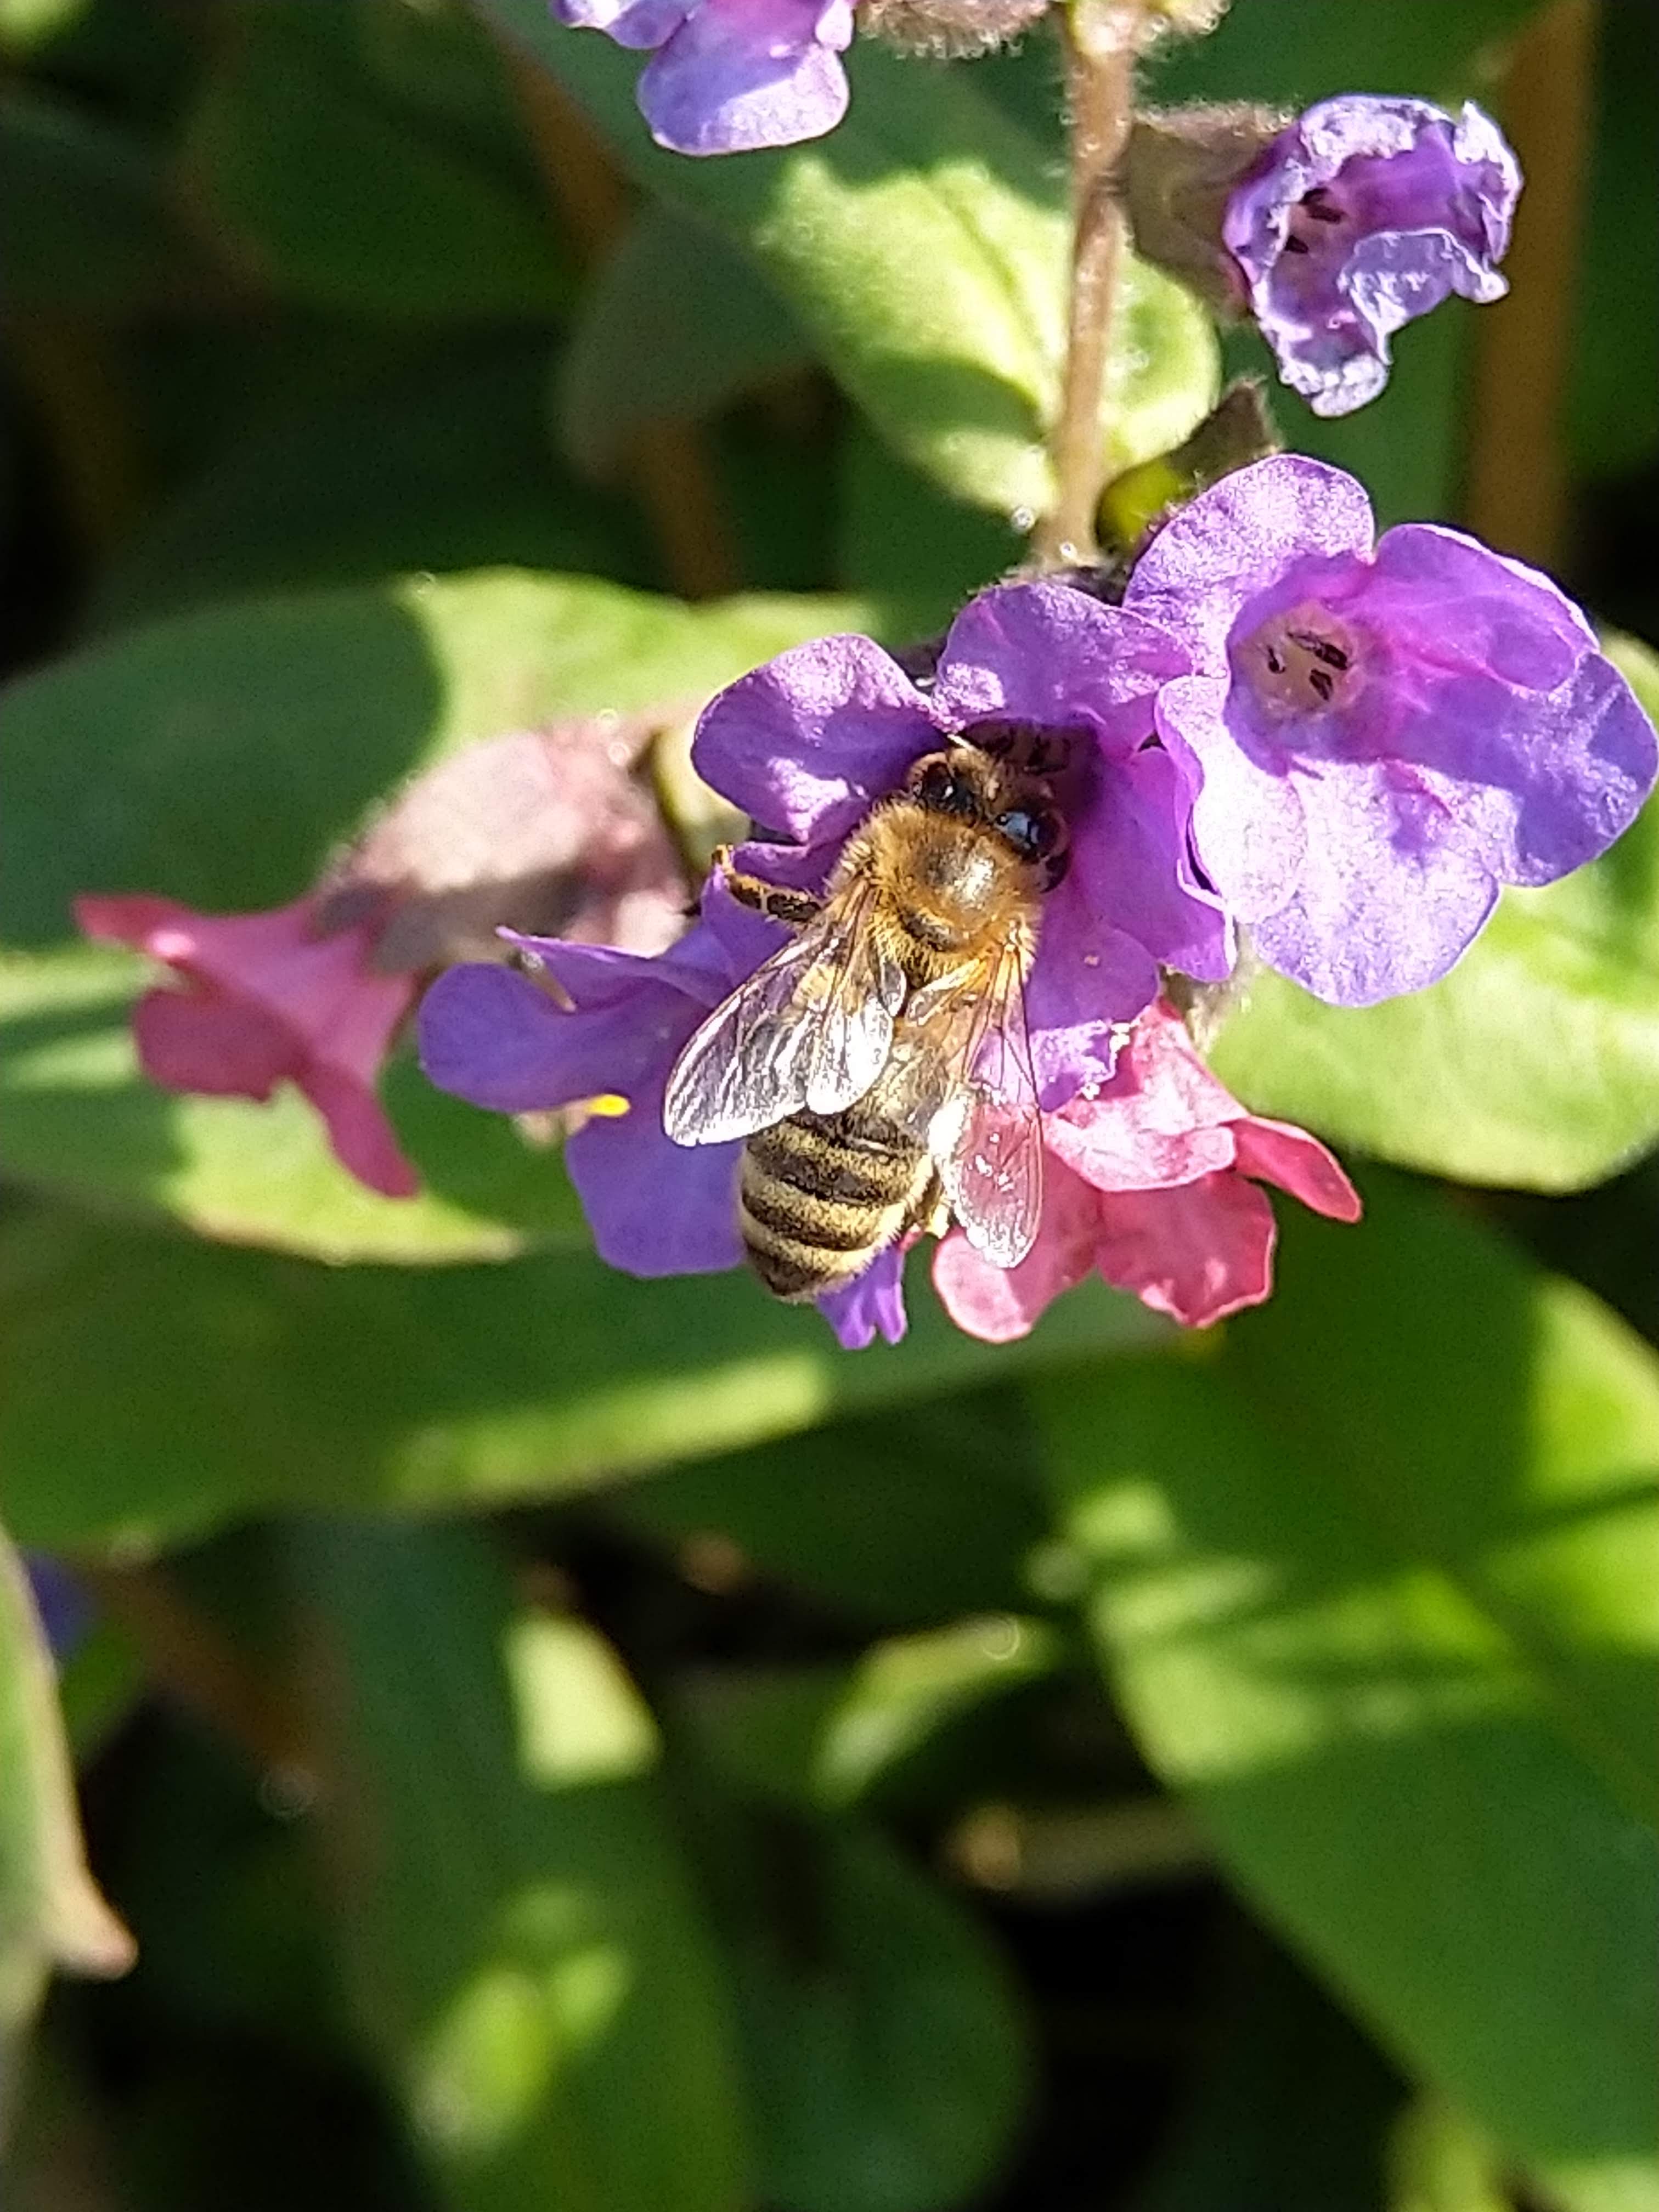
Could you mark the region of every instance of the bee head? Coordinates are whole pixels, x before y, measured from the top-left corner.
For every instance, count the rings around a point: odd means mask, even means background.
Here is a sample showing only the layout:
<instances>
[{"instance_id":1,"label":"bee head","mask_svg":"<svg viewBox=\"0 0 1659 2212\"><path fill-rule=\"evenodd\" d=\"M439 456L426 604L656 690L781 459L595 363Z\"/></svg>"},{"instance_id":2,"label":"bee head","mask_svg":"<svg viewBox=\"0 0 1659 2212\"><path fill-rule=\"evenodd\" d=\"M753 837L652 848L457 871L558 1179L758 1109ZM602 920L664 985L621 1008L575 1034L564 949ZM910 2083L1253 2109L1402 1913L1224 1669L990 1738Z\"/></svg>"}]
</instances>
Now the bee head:
<instances>
[{"instance_id":1,"label":"bee head","mask_svg":"<svg viewBox=\"0 0 1659 2212\"><path fill-rule=\"evenodd\" d=\"M1044 888L1052 889L1066 873L1067 838L1066 823L1045 786L1023 763L1018 767L994 751L963 743L946 751L923 757L912 766L907 786L911 796L927 811L977 823L998 834L1022 861L1041 869Z\"/></svg>"}]
</instances>

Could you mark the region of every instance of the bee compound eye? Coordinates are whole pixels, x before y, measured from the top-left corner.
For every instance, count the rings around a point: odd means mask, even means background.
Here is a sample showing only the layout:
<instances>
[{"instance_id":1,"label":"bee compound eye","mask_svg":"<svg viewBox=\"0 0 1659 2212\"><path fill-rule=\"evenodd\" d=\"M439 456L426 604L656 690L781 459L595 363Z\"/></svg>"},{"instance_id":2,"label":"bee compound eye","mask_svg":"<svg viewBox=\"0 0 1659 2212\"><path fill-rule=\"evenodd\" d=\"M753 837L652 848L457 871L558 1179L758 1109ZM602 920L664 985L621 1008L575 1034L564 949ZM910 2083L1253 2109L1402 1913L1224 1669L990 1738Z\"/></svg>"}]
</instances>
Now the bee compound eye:
<instances>
[{"instance_id":1,"label":"bee compound eye","mask_svg":"<svg viewBox=\"0 0 1659 2212\"><path fill-rule=\"evenodd\" d=\"M1062 842L1062 832L1058 816L1046 810L1017 806L998 817L997 827L1021 856L1030 860L1042 859L1054 852Z\"/></svg>"},{"instance_id":2,"label":"bee compound eye","mask_svg":"<svg viewBox=\"0 0 1659 2212\"><path fill-rule=\"evenodd\" d=\"M945 758L934 758L925 761L914 776L913 786L915 795L923 805L933 811L954 813L971 813L975 804L972 792Z\"/></svg>"}]
</instances>

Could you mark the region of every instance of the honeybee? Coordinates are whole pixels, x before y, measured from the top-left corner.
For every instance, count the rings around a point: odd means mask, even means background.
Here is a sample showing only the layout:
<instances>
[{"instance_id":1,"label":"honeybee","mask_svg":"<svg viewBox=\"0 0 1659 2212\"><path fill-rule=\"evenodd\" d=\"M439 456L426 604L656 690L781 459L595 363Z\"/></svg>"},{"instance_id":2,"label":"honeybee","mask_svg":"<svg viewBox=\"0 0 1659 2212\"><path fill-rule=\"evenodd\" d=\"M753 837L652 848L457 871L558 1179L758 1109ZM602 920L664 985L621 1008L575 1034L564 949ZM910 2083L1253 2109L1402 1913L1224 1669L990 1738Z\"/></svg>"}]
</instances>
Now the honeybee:
<instances>
[{"instance_id":1,"label":"honeybee","mask_svg":"<svg viewBox=\"0 0 1659 2212\"><path fill-rule=\"evenodd\" d=\"M994 1264L1012 1267L1030 1250L1042 1211L1042 1144L1024 995L1039 937L1042 898L1066 870L1066 830L1047 778L1062 763L1049 739L998 724L915 762L902 790L879 802L844 846L821 898L747 877L718 856L733 896L799 933L710 1014L681 1053L666 1086L663 1124L673 1141L688 1146L744 1139L738 1220L749 1261L768 1290L786 1301L807 1301L851 1281L889 1244L916 1228L941 1233L951 1214Z\"/></svg>"}]
</instances>

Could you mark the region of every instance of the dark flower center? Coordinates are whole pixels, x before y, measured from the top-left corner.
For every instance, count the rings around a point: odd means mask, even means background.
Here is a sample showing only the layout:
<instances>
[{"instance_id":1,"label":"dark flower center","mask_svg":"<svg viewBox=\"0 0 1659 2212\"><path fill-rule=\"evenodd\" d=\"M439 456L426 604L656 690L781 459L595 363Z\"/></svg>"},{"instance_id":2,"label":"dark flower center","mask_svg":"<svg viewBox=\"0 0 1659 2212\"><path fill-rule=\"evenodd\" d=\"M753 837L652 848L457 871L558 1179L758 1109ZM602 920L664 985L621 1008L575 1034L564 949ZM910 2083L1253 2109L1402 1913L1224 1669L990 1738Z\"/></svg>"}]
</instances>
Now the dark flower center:
<instances>
[{"instance_id":1,"label":"dark flower center","mask_svg":"<svg viewBox=\"0 0 1659 2212\"><path fill-rule=\"evenodd\" d=\"M1359 681L1359 648L1352 630L1317 603L1305 603L1269 618L1240 644L1236 658L1257 699L1276 716L1315 714L1340 710L1351 703Z\"/></svg>"},{"instance_id":2,"label":"dark flower center","mask_svg":"<svg viewBox=\"0 0 1659 2212\"><path fill-rule=\"evenodd\" d=\"M1284 250L1286 253L1303 256L1329 252L1337 235L1350 222L1347 212L1335 202L1328 186L1315 186L1290 210Z\"/></svg>"}]
</instances>

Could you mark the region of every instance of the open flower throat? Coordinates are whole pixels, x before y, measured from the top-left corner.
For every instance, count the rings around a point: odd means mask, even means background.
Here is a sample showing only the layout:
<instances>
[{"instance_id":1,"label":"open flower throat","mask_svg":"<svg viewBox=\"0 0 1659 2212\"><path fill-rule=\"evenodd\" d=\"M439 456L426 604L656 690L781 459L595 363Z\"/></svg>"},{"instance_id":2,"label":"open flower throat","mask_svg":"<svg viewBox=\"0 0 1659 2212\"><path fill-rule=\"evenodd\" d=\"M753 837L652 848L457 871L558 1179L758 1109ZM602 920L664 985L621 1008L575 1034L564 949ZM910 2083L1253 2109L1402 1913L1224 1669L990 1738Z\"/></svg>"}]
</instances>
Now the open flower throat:
<instances>
[{"instance_id":1,"label":"open flower throat","mask_svg":"<svg viewBox=\"0 0 1659 2212\"><path fill-rule=\"evenodd\" d=\"M1315 715L1352 705L1364 680L1361 642L1353 629L1317 603L1304 602L1283 614L1272 617L1233 647L1233 661L1256 698L1273 715Z\"/></svg>"}]
</instances>

